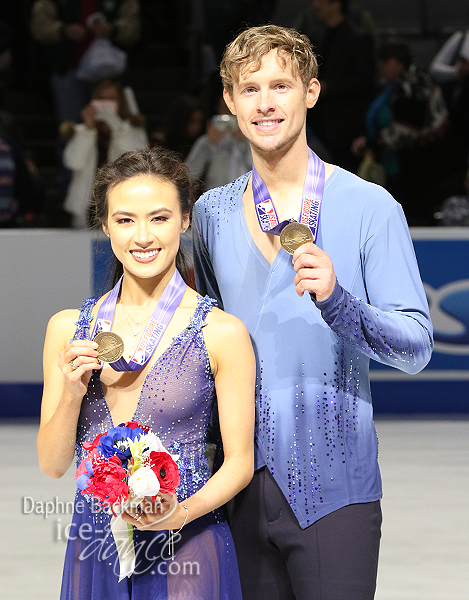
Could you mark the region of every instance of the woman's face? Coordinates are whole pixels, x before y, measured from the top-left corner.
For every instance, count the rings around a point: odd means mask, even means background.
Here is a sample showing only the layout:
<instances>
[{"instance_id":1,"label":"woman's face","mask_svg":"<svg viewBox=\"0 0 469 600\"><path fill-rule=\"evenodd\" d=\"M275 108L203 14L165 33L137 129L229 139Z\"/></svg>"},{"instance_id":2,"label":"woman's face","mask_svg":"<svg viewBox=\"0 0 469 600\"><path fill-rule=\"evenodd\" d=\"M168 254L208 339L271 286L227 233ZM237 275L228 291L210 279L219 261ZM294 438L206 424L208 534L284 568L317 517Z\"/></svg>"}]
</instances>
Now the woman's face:
<instances>
[{"instance_id":1,"label":"woman's face","mask_svg":"<svg viewBox=\"0 0 469 600\"><path fill-rule=\"evenodd\" d=\"M95 99L98 100L111 101L115 103L117 108L117 112L121 118L124 118L124 107L123 98L118 87L114 85L110 85L103 88L96 94Z\"/></svg>"},{"instance_id":2,"label":"woman's face","mask_svg":"<svg viewBox=\"0 0 469 600\"><path fill-rule=\"evenodd\" d=\"M97 94L96 99L105 100L113 100L117 102L120 100L119 93L117 86L110 85L106 87L105 87L100 90L99 94Z\"/></svg>"},{"instance_id":3,"label":"woman's face","mask_svg":"<svg viewBox=\"0 0 469 600\"><path fill-rule=\"evenodd\" d=\"M107 223L102 225L104 230L109 235L113 251L117 259L122 263L124 270L136 277L145 279L159 276L174 270L175 260L180 241L180 234L189 226L189 215L181 215L181 210L177 188L169 181L146 175L137 175L115 186L108 194L108 214Z\"/></svg>"}]
</instances>

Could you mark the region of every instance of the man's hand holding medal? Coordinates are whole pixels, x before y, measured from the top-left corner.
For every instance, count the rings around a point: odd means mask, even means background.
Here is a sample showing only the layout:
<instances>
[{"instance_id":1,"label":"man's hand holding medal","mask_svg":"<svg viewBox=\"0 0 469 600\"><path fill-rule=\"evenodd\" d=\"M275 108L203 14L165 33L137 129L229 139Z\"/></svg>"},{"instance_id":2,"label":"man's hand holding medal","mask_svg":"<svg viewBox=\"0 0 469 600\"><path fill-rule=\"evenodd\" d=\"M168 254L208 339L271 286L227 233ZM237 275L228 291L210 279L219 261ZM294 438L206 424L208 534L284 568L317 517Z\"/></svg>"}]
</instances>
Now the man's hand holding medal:
<instances>
[{"instance_id":1,"label":"man's hand holding medal","mask_svg":"<svg viewBox=\"0 0 469 600\"><path fill-rule=\"evenodd\" d=\"M288 222L280 222L266 186L253 165L252 184L255 208L260 227L264 232L280 236L280 242L283 249L293 256L292 261L296 274L294 282L298 296L303 296L305 291L309 292L312 298L319 301L325 300L332 294L336 282L336 278L332 262L329 256L315 244L317 234L325 177L325 164L309 149L308 165L303 194L300 223L293 219Z\"/></svg>"},{"instance_id":2,"label":"man's hand holding medal","mask_svg":"<svg viewBox=\"0 0 469 600\"><path fill-rule=\"evenodd\" d=\"M312 242L307 242L297 248L293 254L292 260L294 269L296 273L294 280L296 291L299 296L303 296L304 292L309 292L318 301L326 300L332 293L335 287L336 279L333 265L330 256Z\"/></svg>"}]
</instances>

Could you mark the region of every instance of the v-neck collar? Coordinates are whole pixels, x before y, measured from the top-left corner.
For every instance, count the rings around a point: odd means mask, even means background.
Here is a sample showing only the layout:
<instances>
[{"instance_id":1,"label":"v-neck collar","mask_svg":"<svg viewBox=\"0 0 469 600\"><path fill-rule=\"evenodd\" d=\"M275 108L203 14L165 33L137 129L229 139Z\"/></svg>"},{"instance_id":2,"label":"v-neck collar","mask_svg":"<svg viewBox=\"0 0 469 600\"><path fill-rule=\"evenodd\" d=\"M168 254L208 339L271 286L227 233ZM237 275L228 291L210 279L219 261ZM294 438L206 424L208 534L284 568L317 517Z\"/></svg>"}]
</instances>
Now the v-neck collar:
<instances>
[{"instance_id":1,"label":"v-neck collar","mask_svg":"<svg viewBox=\"0 0 469 600\"><path fill-rule=\"evenodd\" d=\"M272 264L268 261L255 242L249 229L244 208L243 199L243 195L247 188L250 179L252 175L252 170L244 175L245 179L240 185L236 201L237 201L240 214L240 222L248 245L253 251L257 258L266 270L272 273L276 268L281 260L290 255L282 248L280 248ZM324 193L336 176L339 167L334 164L334 168L330 174L325 180L324 185ZM318 236L319 236L320 223L319 223Z\"/></svg>"},{"instance_id":2,"label":"v-neck collar","mask_svg":"<svg viewBox=\"0 0 469 600\"><path fill-rule=\"evenodd\" d=\"M267 259L263 254L255 242L249 229L244 208L243 200L243 196L247 188L252 172L246 174L246 179L240 187L237 199L239 206L241 225L245 235L247 243L267 271L273 272L277 266L283 255L288 254L281 248L279 249L272 264Z\"/></svg>"},{"instance_id":3,"label":"v-neck collar","mask_svg":"<svg viewBox=\"0 0 469 600\"><path fill-rule=\"evenodd\" d=\"M173 350L175 346L180 344L182 339L184 338L189 330L195 328L192 319L199 311L203 298L199 296L197 304L189 323L184 329L173 337L170 343L161 354L157 356L155 360L150 365L141 385L136 406L132 416L130 420L138 419L142 404L144 400L144 390L147 382L152 374L160 367L161 363ZM116 426L110 407L105 396L102 381L101 383L100 372L97 372L97 383L99 387L100 398L104 401L104 407L112 427ZM204 347L207 359L209 362L208 352L205 345L205 339L202 347Z\"/></svg>"}]
</instances>

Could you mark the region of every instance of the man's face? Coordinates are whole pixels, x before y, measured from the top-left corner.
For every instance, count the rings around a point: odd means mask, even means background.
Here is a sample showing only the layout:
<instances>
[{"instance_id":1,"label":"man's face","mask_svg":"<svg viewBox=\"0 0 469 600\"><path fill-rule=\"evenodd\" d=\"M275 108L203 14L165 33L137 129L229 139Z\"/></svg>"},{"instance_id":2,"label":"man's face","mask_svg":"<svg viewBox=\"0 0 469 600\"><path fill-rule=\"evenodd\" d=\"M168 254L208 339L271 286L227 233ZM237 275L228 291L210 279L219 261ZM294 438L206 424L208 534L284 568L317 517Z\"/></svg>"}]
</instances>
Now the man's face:
<instances>
[{"instance_id":1,"label":"man's face","mask_svg":"<svg viewBox=\"0 0 469 600\"><path fill-rule=\"evenodd\" d=\"M261 68L257 71L248 71L241 74L238 83L234 85L232 95L225 91L224 98L231 112L237 116L239 126L242 132L250 142L254 151L268 153L291 147L305 131L306 110L316 103L320 88L319 83L316 79L312 79L306 91L299 76L293 76L290 61L283 67L275 48L262 58Z\"/></svg>"}]
</instances>

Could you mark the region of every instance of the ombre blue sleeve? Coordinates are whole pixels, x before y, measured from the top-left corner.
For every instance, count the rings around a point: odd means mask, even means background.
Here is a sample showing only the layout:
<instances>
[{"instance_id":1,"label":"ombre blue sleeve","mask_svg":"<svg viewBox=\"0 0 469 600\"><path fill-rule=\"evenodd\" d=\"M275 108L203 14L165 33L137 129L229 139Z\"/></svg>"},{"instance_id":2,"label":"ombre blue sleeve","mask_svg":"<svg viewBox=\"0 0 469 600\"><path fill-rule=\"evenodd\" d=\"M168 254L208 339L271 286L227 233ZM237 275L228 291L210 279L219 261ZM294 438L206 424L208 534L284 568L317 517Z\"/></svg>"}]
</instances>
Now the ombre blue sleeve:
<instances>
[{"instance_id":1,"label":"ombre blue sleeve","mask_svg":"<svg viewBox=\"0 0 469 600\"><path fill-rule=\"evenodd\" d=\"M400 206L396 205L376 232L369 235L361 250L361 273L367 296L365 300L342 288L337 281L333 294L326 300L314 303L320 309L322 317L334 332L367 356L384 364L395 367L407 373L416 373L423 369L430 359L433 347L433 333L428 306L409 232Z\"/></svg>"},{"instance_id":2,"label":"ombre blue sleeve","mask_svg":"<svg viewBox=\"0 0 469 600\"><path fill-rule=\"evenodd\" d=\"M207 245L207 230L206 232L207 223L203 221L202 198L194 205L192 225L194 271L196 282L196 287L199 294L203 296L207 295L211 298L215 299L219 308L223 309L223 304L217 281L214 272Z\"/></svg>"}]
</instances>

